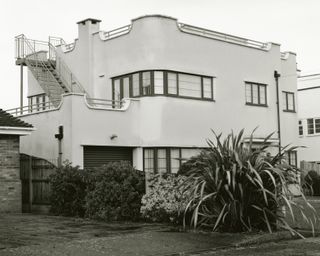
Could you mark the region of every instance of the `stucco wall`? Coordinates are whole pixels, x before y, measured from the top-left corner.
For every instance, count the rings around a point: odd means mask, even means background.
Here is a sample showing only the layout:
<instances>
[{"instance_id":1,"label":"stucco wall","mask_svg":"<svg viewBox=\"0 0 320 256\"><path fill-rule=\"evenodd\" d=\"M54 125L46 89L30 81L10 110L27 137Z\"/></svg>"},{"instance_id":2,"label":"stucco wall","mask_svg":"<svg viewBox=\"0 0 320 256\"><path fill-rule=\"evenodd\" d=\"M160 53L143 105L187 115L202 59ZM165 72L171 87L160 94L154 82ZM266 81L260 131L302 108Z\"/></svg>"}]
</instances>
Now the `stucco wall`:
<instances>
[{"instance_id":1,"label":"stucco wall","mask_svg":"<svg viewBox=\"0 0 320 256\"><path fill-rule=\"evenodd\" d=\"M133 21L131 30L128 34L106 41L101 40L99 34L93 32L98 29L97 25L91 27L90 22L79 24L79 37L73 50L65 53L58 49L65 61L92 97L107 99L111 99L111 87L112 77L135 71L149 69L166 69L205 75L215 77L214 92L215 102L159 96L151 97L143 97L138 101L132 101L128 110L123 112L89 109L83 101L83 97L75 96L66 96L59 111L23 117L25 121L34 124L38 130L24 140L30 141L48 138L45 145L40 145L40 141L31 147L34 152L49 156L57 156L57 143L53 136L59 124L63 124L70 137L64 140L65 157L82 166L83 145L154 146L205 146L205 139L212 136L210 129L225 133L245 128L247 135L258 126L256 137L263 137L277 130L276 86L274 76L275 69L281 74L279 95L280 99L282 138L283 144L297 144L297 113L282 113L282 90L296 92L296 56L290 52L285 60L280 59L280 45L271 43L269 50L261 50L180 32L175 19L160 17L145 17ZM268 107L249 106L245 104L245 81L257 82L267 84ZM109 138L111 134L117 134L118 138L111 142ZM24 151L29 148L24 145Z\"/></svg>"},{"instance_id":2,"label":"stucco wall","mask_svg":"<svg viewBox=\"0 0 320 256\"><path fill-rule=\"evenodd\" d=\"M301 120L303 124L303 135L299 137L299 145L307 148L301 148L301 160L310 161L320 161L320 134L308 135L307 132L307 118L320 118L319 102L320 98L320 88L316 88L314 89L304 90L298 91L298 102L299 100L298 116L299 120ZM299 79L299 89L312 87L316 86L320 86L320 76L313 77L307 77Z\"/></svg>"}]
</instances>

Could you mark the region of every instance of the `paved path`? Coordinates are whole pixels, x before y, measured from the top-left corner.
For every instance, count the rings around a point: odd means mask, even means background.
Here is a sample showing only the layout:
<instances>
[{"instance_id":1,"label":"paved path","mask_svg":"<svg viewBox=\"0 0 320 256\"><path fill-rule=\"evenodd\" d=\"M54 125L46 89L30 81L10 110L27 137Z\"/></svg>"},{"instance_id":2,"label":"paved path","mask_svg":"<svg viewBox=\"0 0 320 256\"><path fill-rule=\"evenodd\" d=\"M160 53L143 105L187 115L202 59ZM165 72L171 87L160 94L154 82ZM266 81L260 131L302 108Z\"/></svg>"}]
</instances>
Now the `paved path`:
<instances>
[{"instance_id":1,"label":"paved path","mask_svg":"<svg viewBox=\"0 0 320 256\"><path fill-rule=\"evenodd\" d=\"M172 232L170 226L138 223L107 223L90 221L79 219L49 216L25 215L0 215L0 256L25 255L41 256L50 255L55 256L70 255L83 256L88 255L92 256L109 255L170 255L185 252L191 253L192 252L205 251L212 248L217 248L226 247L239 241L244 238L244 235L213 233L215 234L205 234L189 232Z\"/></svg>"}]
</instances>

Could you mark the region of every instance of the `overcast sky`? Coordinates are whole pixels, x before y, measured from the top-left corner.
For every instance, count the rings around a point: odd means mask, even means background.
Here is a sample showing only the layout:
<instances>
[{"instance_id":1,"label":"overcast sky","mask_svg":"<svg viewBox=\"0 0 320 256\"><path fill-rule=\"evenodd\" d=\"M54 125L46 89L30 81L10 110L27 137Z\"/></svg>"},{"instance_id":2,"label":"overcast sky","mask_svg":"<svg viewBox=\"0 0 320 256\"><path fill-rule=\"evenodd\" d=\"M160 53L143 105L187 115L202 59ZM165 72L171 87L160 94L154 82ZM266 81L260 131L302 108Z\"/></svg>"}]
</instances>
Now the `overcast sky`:
<instances>
[{"instance_id":1,"label":"overcast sky","mask_svg":"<svg viewBox=\"0 0 320 256\"><path fill-rule=\"evenodd\" d=\"M62 37L70 44L77 36L77 29L76 22L89 17L103 20L99 27L105 31L129 24L132 18L147 14L162 14L175 17L181 22L253 39L259 41L281 43L281 51L292 51L297 53L298 68L302 70L302 74L320 73L320 0L189 0L92 0L88 1L74 0L1 0L0 12L1 46L0 72L1 76L0 90L0 108L7 109L19 106L19 67L15 66L14 55L14 36L23 33L30 39L47 40L49 35Z\"/></svg>"}]
</instances>

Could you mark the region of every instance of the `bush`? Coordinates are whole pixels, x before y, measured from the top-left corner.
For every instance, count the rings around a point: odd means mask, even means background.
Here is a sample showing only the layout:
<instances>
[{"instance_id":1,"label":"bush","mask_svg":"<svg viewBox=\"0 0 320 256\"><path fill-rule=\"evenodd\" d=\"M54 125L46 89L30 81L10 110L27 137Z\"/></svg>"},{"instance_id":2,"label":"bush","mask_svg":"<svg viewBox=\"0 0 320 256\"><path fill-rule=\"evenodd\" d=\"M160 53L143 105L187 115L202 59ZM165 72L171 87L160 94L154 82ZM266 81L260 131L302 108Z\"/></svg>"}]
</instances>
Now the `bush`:
<instances>
[{"instance_id":1,"label":"bush","mask_svg":"<svg viewBox=\"0 0 320 256\"><path fill-rule=\"evenodd\" d=\"M115 162L102 167L91 170L90 181L85 199L86 217L105 220L135 220L139 219L139 216L141 204L141 199L145 191L144 173L135 169L127 162Z\"/></svg>"},{"instance_id":2,"label":"bush","mask_svg":"<svg viewBox=\"0 0 320 256\"><path fill-rule=\"evenodd\" d=\"M54 174L50 175L49 180L51 187L51 194L50 198L51 204L51 212L58 215L71 216L76 216L83 217L85 213L85 200L87 184L88 176L87 172L79 169L79 167L72 167L68 162L64 167L58 168Z\"/></svg>"},{"instance_id":3,"label":"bush","mask_svg":"<svg viewBox=\"0 0 320 256\"><path fill-rule=\"evenodd\" d=\"M162 174L164 175L157 174L152 177L148 182L148 186L147 193L143 196L142 201L141 213L143 218L146 220L154 222L161 222L182 223L183 218L183 214L187 204L187 196L183 194L183 189L182 185L186 178L182 176L178 176L173 174Z\"/></svg>"},{"instance_id":4,"label":"bush","mask_svg":"<svg viewBox=\"0 0 320 256\"><path fill-rule=\"evenodd\" d=\"M309 189L310 191L310 195L319 196L320 196L320 176L316 171L312 170L308 172L308 173L304 178L305 184L304 182L304 187Z\"/></svg>"},{"instance_id":5,"label":"bush","mask_svg":"<svg viewBox=\"0 0 320 256\"><path fill-rule=\"evenodd\" d=\"M296 207L298 212L303 213L303 209L292 201L287 185L295 181L296 177L297 169L287 164L284 159L284 152L273 157L267 154L266 150L269 146L268 141L272 135L267 136L259 148L253 149L252 144L253 134L248 144L243 143L243 129L238 135L230 134L223 141L220 135L215 135L215 142L208 140L209 149L204 151L197 159L193 159L193 165L187 173L185 192L193 196L186 207L193 212L190 224L195 227L200 226L222 231L237 232L256 230L268 230L270 233L278 227L284 228L294 233L299 234L289 226L282 211L282 207L286 206L290 214L294 217L292 208Z\"/></svg>"}]
</instances>

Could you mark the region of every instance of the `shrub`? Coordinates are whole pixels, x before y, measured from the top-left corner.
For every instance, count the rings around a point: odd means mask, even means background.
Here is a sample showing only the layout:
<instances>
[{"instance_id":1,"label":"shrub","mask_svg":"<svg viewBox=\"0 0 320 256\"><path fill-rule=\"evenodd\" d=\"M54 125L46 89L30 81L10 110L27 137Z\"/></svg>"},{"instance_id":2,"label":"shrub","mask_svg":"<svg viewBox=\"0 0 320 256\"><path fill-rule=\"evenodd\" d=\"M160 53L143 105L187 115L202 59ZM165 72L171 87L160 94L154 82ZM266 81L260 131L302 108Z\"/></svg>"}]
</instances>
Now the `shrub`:
<instances>
[{"instance_id":1,"label":"shrub","mask_svg":"<svg viewBox=\"0 0 320 256\"><path fill-rule=\"evenodd\" d=\"M307 187L310 191L310 194L315 196L319 196L320 194L320 176L316 171L312 170L308 172L308 173L304 178L305 183L303 184L306 189Z\"/></svg>"},{"instance_id":2,"label":"shrub","mask_svg":"<svg viewBox=\"0 0 320 256\"><path fill-rule=\"evenodd\" d=\"M127 162L116 162L91 170L90 183L87 190L87 194L85 199L86 203L86 216L91 218L107 220L138 220L141 204L141 199L145 191L144 173L135 169Z\"/></svg>"},{"instance_id":3,"label":"shrub","mask_svg":"<svg viewBox=\"0 0 320 256\"><path fill-rule=\"evenodd\" d=\"M49 180L51 187L51 194L50 198L51 204L51 212L58 215L71 216L77 216L82 217L85 213L85 201L87 182L88 176L87 172L79 169L79 167L72 167L70 163L67 163L64 167L58 168L54 174L50 175Z\"/></svg>"},{"instance_id":4,"label":"shrub","mask_svg":"<svg viewBox=\"0 0 320 256\"><path fill-rule=\"evenodd\" d=\"M141 213L143 218L146 220L156 222L163 222L182 223L183 215L185 208L187 204L187 199L186 195L183 195L183 189L182 185L185 180L185 177L172 174L162 174L164 175L157 174L152 177L148 182L148 186L147 193L143 196L142 201Z\"/></svg>"},{"instance_id":5,"label":"shrub","mask_svg":"<svg viewBox=\"0 0 320 256\"><path fill-rule=\"evenodd\" d=\"M222 141L221 136L215 134L215 142L208 140L209 149L204 152L187 174L185 192L190 193L192 197L186 208L193 212L190 224L195 227L200 226L223 231L236 232L256 230L269 230L270 233L278 227L284 228L294 233L299 234L289 226L281 209L285 205L294 219L292 207L296 207L298 212L303 213L303 208L292 201L287 185L295 181L297 169L287 164L284 160L284 152L273 157L267 154L266 150L269 146L268 141L272 134L265 138L260 147L253 149L252 144L253 134L248 144L243 143L243 129L238 135L230 134Z\"/></svg>"}]
</instances>

